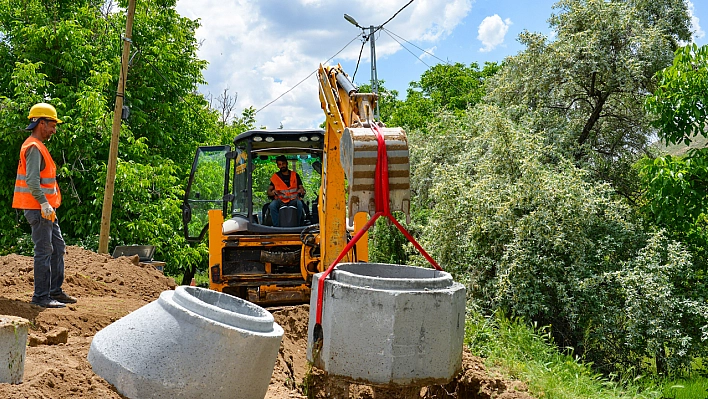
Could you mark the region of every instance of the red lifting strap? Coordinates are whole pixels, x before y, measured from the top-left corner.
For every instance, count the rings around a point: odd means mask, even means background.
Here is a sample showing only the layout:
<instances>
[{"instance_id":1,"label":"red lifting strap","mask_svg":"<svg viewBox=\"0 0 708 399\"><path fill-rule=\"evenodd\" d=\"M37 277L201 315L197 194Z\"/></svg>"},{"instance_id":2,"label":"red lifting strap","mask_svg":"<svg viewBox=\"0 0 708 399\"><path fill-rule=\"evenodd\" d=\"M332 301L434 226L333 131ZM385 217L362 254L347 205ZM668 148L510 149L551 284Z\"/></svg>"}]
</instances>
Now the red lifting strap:
<instances>
[{"instance_id":1,"label":"red lifting strap","mask_svg":"<svg viewBox=\"0 0 708 399\"><path fill-rule=\"evenodd\" d=\"M436 270L443 270L399 222L394 218L390 211L389 192L388 160L384 135L379 126L375 124L371 124L371 128L377 137L378 145L377 162L375 172L375 200L376 212L371 218L356 234L353 238L345 247L336 259L323 274L318 281L318 291L316 315L316 325L321 325L322 319L322 310L324 285L324 281L336 266L380 216L384 216L390 219L398 229L428 261Z\"/></svg>"}]
</instances>

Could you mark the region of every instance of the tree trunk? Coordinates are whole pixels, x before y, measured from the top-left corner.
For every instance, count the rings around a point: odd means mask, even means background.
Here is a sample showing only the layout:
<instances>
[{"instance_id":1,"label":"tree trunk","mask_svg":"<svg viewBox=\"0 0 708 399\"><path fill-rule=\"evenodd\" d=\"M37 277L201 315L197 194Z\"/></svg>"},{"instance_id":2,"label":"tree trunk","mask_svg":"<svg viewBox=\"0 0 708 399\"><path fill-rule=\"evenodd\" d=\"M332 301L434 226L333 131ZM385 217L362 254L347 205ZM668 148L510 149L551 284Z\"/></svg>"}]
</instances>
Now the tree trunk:
<instances>
[{"instance_id":1,"label":"tree trunk","mask_svg":"<svg viewBox=\"0 0 708 399\"><path fill-rule=\"evenodd\" d=\"M586 122L584 126L581 134L578 138L578 144L582 146L588 140L591 131L598 120L599 120L604 104L609 96L609 94L604 94L600 93L597 103L594 108L589 118Z\"/></svg>"},{"instance_id":2,"label":"tree trunk","mask_svg":"<svg viewBox=\"0 0 708 399\"><path fill-rule=\"evenodd\" d=\"M655 357L657 374L660 376L667 376L668 371L667 366L668 368L664 350L662 345L662 348L656 351Z\"/></svg>"},{"instance_id":3,"label":"tree trunk","mask_svg":"<svg viewBox=\"0 0 708 399\"><path fill-rule=\"evenodd\" d=\"M190 285L192 279L194 278L196 270L196 266L192 266L185 270L181 284L182 285Z\"/></svg>"}]
</instances>

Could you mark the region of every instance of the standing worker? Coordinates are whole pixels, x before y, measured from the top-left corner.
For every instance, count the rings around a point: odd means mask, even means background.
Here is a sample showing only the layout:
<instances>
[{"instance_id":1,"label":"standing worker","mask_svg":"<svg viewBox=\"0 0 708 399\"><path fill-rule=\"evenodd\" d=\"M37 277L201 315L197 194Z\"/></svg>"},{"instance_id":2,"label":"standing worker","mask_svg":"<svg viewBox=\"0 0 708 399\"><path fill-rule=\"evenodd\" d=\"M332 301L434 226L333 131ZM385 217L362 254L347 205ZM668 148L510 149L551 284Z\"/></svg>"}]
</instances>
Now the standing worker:
<instances>
[{"instance_id":1,"label":"standing worker","mask_svg":"<svg viewBox=\"0 0 708 399\"><path fill-rule=\"evenodd\" d=\"M24 215L31 227L32 240L34 244L34 293L31 303L44 308L62 308L67 303L76 303L75 298L63 292L65 243L54 211L61 205L61 195L56 178L56 166L49 152L43 143L56 133L56 125L62 122L58 117L54 107L46 103L38 103L31 108L28 116L30 123L25 130L31 130L30 134L21 147L12 207L24 210Z\"/></svg>"},{"instance_id":2,"label":"standing worker","mask_svg":"<svg viewBox=\"0 0 708 399\"><path fill-rule=\"evenodd\" d=\"M273 226L280 227L279 212L281 206L292 201L296 205L299 225L302 225L303 219L303 202L298 199L305 196L305 190L300 177L297 173L288 169L288 165L287 158L283 155L276 157L276 164L279 170L271 177L269 186L267 192L267 196L276 198L269 205Z\"/></svg>"}]
</instances>

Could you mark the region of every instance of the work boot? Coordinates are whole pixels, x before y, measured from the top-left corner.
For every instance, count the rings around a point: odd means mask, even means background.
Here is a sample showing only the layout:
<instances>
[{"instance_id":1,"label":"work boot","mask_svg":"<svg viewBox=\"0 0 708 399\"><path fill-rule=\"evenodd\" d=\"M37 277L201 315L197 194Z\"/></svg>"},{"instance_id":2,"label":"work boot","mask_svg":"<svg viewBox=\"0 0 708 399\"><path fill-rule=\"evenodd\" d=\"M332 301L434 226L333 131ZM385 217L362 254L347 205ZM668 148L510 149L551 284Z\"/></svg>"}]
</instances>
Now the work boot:
<instances>
[{"instance_id":1,"label":"work boot","mask_svg":"<svg viewBox=\"0 0 708 399\"><path fill-rule=\"evenodd\" d=\"M62 303L65 304L72 304L77 302L76 298L69 295L64 292L59 293L61 294L54 294L50 295L52 299Z\"/></svg>"},{"instance_id":2,"label":"work boot","mask_svg":"<svg viewBox=\"0 0 708 399\"><path fill-rule=\"evenodd\" d=\"M56 300L49 298L45 299L35 301L34 298L30 303L44 308L62 308L66 306L65 304Z\"/></svg>"}]
</instances>

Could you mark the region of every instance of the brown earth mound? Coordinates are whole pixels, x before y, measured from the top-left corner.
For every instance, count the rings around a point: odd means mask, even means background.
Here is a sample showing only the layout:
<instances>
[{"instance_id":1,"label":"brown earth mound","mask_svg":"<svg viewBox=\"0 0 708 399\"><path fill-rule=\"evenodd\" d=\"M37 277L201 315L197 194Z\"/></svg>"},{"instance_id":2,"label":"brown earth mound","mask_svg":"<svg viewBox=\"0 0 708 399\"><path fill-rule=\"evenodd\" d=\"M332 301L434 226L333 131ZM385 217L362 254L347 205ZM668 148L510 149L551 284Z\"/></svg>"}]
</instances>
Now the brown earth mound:
<instances>
[{"instance_id":1,"label":"brown earth mound","mask_svg":"<svg viewBox=\"0 0 708 399\"><path fill-rule=\"evenodd\" d=\"M107 255L102 255L77 247L69 247L65 258L66 276L63 288L68 294L78 297L78 302L61 309L43 309L29 304L33 291L32 257L14 255L0 257L0 315L11 315L26 318L32 322L25 363L23 383L18 385L0 384L0 398L15 399L24 398L123 398L113 386L94 373L86 359L92 338L95 333L119 318L155 300L161 292L175 287L174 281L149 266L139 264L137 256L114 259ZM285 332L266 399L295 398L332 398L337 397L362 398L497 398L512 399L531 398L522 383L505 381L488 374L481 359L465 352L463 359L463 371L450 384L403 391L386 392L363 385L349 385L328 379L321 371L310 369L306 360L308 305L269 309Z\"/></svg>"}]
</instances>

